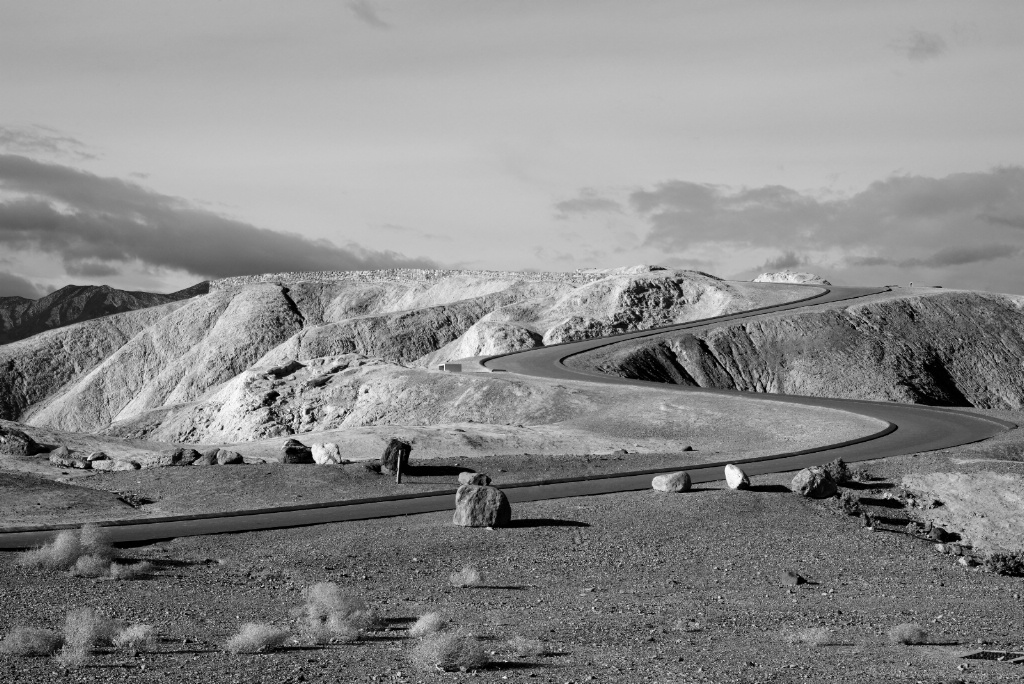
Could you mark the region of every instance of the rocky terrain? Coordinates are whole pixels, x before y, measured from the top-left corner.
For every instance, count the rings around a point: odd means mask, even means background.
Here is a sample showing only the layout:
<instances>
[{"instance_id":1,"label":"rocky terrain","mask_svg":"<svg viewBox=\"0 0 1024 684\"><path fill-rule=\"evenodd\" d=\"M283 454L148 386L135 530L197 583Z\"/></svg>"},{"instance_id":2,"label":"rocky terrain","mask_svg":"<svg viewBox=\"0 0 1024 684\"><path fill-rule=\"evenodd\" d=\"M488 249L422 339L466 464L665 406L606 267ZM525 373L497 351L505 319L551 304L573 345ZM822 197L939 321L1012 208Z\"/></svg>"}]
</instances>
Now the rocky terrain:
<instances>
[{"instance_id":1,"label":"rocky terrain","mask_svg":"<svg viewBox=\"0 0 1024 684\"><path fill-rule=\"evenodd\" d=\"M820 276L812 273L802 272L796 272L789 270L784 270L775 272L766 272L761 274L754 278L753 282L784 283L814 284L827 286L832 284Z\"/></svg>"},{"instance_id":2,"label":"rocky terrain","mask_svg":"<svg viewBox=\"0 0 1024 684\"><path fill-rule=\"evenodd\" d=\"M736 324L663 335L647 340L608 347L576 358L570 362L625 376L722 389L894 401L937 405L1016 409L1024 404L1024 297L976 292L932 290L911 290L870 297L853 303L811 307L794 313L762 315Z\"/></svg>"},{"instance_id":3,"label":"rocky terrain","mask_svg":"<svg viewBox=\"0 0 1024 684\"><path fill-rule=\"evenodd\" d=\"M0 348L0 417L42 427L81 432L103 431L115 424L146 424L151 433L166 415L175 425L160 434L177 439L201 439L214 406L229 407L220 417L256 409L267 421L246 417L244 423L223 429L237 439L255 439L289 430L297 432L340 426L351 415L356 396L305 408L301 400L282 407L282 393L268 386L260 397L249 396L266 370L296 362L310 368L301 376L304 382L334 384L336 374L352 365L351 354L362 355L360 376L397 373L394 364L429 366L438 361L488 351L508 351L551 342L640 329L809 296L804 287L727 282L696 272L640 267L600 273L557 274L421 272L339 276L288 274L215 282L205 296L53 330ZM369 396L382 408L401 401L392 393ZM472 418L472 402L465 401L463 419ZM185 414L196 417L190 425L181 423ZM348 390L371 391L348 382ZM371 407L356 413L369 417ZM189 414L190 406L204 406Z\"/></svg>"},{"instance_id":4,"label":"rocky terrain","mask_svg":"<svg viewBox=\"0 0 1024 684\"><path fill-rule=\"evenodd\" d=\"M84 286L68 285L37 300L32 300L21 297L0 297L0 345L26 338L42 332L118 313L127 312L191 298L209 292L209 284L204 282L183 290L169 294L119 290L106 286Z\"/></svg>"}]
</instances>

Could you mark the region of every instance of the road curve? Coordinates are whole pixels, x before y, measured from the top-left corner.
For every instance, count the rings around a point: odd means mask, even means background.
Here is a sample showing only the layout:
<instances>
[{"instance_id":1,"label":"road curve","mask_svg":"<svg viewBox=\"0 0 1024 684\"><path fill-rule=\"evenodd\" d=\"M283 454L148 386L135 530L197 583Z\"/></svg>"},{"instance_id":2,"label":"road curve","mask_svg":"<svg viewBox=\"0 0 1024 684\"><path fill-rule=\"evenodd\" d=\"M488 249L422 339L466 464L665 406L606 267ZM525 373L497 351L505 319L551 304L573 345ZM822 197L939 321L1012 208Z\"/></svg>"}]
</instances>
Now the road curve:
<instances>
[{"instance_id":1,"label":"road curve","mask_svg":"<svg viewBox=\"0 0 1024 684\"><path fill-rule=\"evenodd\" d=\"M979 441L1017 426L1009 422L950 409L893 403L767 394L743 393L751 400L775 401L838 409L876 418L888 424L883 430L856 440L805 450L738 461L750 475L789 471L841 458L849 462L938 449ZM435 492L233 512L102 522L116 543L133 543L187 536L261 530L442 511L453 509L455 487ZM629 379L589 370L574 369L563 364L567 358L601 347L672 332L731 322L759 315L846 300L884 292L888 288L824 288L808 286L808 297L795 302L650 330L570 343L473 360L489 370L560 379L621 384L733 396L737 392L687 387ZM653 473L675 471L679 467L616 474L502 485L502 489L513 503L648 489ZM56 530L78 526L71 525L7 528L0 532L0 550L29 548L49 540ZM723 462L686 468L694 483L704 483L722 479Z\"/></svg>"}]
</instances>

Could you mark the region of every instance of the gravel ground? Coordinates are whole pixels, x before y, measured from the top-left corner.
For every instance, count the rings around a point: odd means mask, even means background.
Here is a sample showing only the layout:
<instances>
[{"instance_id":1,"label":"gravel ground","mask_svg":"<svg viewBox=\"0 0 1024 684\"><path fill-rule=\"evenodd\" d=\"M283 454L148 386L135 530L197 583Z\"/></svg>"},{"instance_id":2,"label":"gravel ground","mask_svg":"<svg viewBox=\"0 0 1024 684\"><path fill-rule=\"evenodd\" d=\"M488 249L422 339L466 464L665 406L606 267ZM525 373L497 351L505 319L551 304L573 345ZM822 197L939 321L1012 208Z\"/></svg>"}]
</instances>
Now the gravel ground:
<instances>
[{"instance_id":1,"label":"gravel ground","mask_svg":"<svg viewBox=\"0 0 1024 684\"><path fill-rule=\"evenodd\" d=\"M842 514L834 501L807 501L787 491L788 474L756 478L754 491L734 492L708 486L680 496L641 492L523 504L514 509L515 527L496 530L454 528L445 513L275 531L180 539L124 551L127 556L156 562L158 573L150 579L117 582L26 571L15 566L13 554L0 554L0 631L19 624L58 628L67 610L92 605L121 620L155 624L163 637L156 652L136 656L101 651L83 667L65 672L52 659L0 656L0 681L149 682L406 682L479 681L758 682L958 682L1020 681L1021 666L957 658L983 641L991 648L1024 649L1024 581L960 567L923 540L862 526L860 519ZM319 581L334 581L380 608L391 627L355 644L318 647L289 646L276 653L230 656L219 646L244 621L267 621L289 626L289 609L300 602L302 588ZM409 659L414 642L404 632L409 620L428 610L440 610L481 639L496 663L475 675L417 671ZM892 646L885 637L892 625L916 621L933 635L929 646ZM506 641L516 634L544 641L545 655L523 658L510 654ZM483 572L483 587L452 589L447 576L469 562ZM817 626L833 630L832 645L789 644L786 635ZM807 584L786 587L780 574L790 569L807 578ZM875 481L859 497L882 497L889 484Z\"/></svg>"}]
</instances>

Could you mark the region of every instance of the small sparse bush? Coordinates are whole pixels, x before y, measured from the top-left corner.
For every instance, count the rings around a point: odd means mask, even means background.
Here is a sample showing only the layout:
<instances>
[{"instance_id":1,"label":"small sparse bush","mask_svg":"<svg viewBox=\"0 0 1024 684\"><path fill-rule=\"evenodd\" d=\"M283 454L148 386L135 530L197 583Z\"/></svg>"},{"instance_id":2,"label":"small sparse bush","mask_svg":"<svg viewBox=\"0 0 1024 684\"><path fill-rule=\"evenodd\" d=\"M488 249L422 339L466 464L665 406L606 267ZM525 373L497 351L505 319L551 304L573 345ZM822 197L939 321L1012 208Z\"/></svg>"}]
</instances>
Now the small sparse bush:
<instances>
[{"instance_id":1,"label":"small sparse bush","mask_svg":"<svg viewBox=\"0 0 1024 684\"><path fill-rule=\"evenodd\" d=\"M861 515L862 511L860 504L859 497L847 490L842 491L837 500L841 510L848 515L855 516Z\"/></svg>"},{"instance_id":2,"label":"small sparse bush","mask_svg":"<svg viewBox=\"0 0 1024 684\"><path fill-rule=\"evenodd\" d=\"M851 478L851 474L846 463L840 458L832 461L824 465L824 469L832 478L837 485L845 485L849 483Z\"/></svg>"},{"instance_id":3,"label":"small sparse bush","mask_svg":"<svg viewBox=\"0 0 1024 684\"><path fill-rule=\"evenodd\" d=\"M1024 576L1024 552L1019 551L1017 552L995 552L990 554L985 558L984 563L985 568L992 572L1009 576Z\"/></svg>"},{"instance_id":4,"label":"small sparse bush","mask_svg":"<svg viewBox=\"0 0 1024 684\"><path fill-rule=\"evenodd\" d=\"M123 629L123 625L119 622L103 615L93 608L85 608L67 613L64 629L64 640L66 645L80 645L90 650L96 646L102 646L111 645L114 637Z\"/></svg>"},{"instance_id":5,"label":"small sparse bush","mask_svg":"<svg viewBox=\"0 0 1024 684\"><path fill-rule=\"evenodd\" d=\"M928 633L916 623L905 623L893 627L889 630L888 635L889 641L894 644L915 645L919 645L928 643Z\"/></svg>"},{"instance_id":6,"label":"small sparse bush","mask_svg":"<svg viewBox=\"0 0 1024 684\"><path fill-rule=\"evenodd\" d=\"M79 530L63 530L50 542L39 548L23 553L18 560L19 564L26 568L49 570L71 570L73 575L86 577L98 577L106 574L106 569L117 555L115 549L111 546L107 532L101 526L89 522Z\"/></svg>"},{"instance_id":7,"label":"small sparse bush","mask_svg":"<svg viewBox=\"0 0 1024 684\"><path fill-rule=\"evenodd\" d=\"M436 669L448 672L477 670L487 664L488 660L486 653L478 640L472 636L460 631L454 632L441 632L429 635L419 640L412 653L412 660L422 670Z\"/></svg>"},{"instance_id":8,"label":"small sparse bush","mask_svg":"<svg viewBox=\"0 0 1024 684\"><path fill-rule=\"evenodd\" d=\"M831 629L821 627L792 631L784 633L783 638L789 645L794 645L803 644L816 647L834 644L834 636Z\"/></svg>"},{"instance_id":9,"label":"small sparse bush","mask_svg":"<svg viewBox=\"0 0 1024 684\"><path fill-rule=\"evenodd\" d=\"M437 612L428 612L420 617L409 629L409 635L416 638L421 637L438 632L446 626L447 622L441 614Z\"/></svg>"},{"instance_id":10,"label":"small sparse bush","mask_svg":"<svg viewBox=\"0 0 1024 684\"><path fill-rule=\"evenodd\" d=\"M151 563L147 561L142 561L130 564L125 564L114 562L110 564L108 571L109 576L113 579L120 580L131 580L146 577L152 573L153 567Z\"/></svg>"},{"instance_id":11,"label":"small sparse bush","mask_svg":"<svg viewBox=\"0 0 1024 684\"><path fill-rule=\"evenodd\" d=\"M117 648L131 652L131 653L150 652L154 650L156 645L156 635L154 627L150 625L140 624L134 624L120 631L113 639L113 645Z\"/></svg>"},{"instance_id":12,"label":"small sparse bush","mask_svg":"<svg viewBox=\"0 0 1024 684\"><path fill-rule=\"evenodd\" d=\"M244 623L237 633L227 640L224 646L225 650L233 654L262 652L278 648L284 644L289 635L288 631L267 623Z\"/></svg>"},{"instance_id":13,"label":"small sparse bush","mask_svg":"<svg viewBox=\"0 0 1024 684\"><path fill-rule=\"evenodd\" d=\"M77 645L64 644L55 657L56 662L63 667L69 669L79 667L87 660L89 653L85 648Z\"/></svg>"},{"instance_id":14,"label":"small sparse bush","mask_svg":"<svg viewBox=\"0 0 1024 684\"><path fill-rule=\"evenodd\" d=\"M66 570L72 568L82 553L79 532L75 530L63 530L50 542L39 548L21 554L18 560L18 564L31 569L56 570Z\"/></svg>"},{"instance_id":15,"label":"small sparse bush","mask_svg":"<svg viewBox=\"0 0 1024 684\"><path fill-rule=\"evenodd\" d=\"M310 587L306 592L306 601L299 611L301 628L304 636L315 643L323 643L333 639L341 641L352 641L358 639L363 631L379 627L381 622L379 616L361 599L344 594L336 583L319 583Z\"/></svg>"},{"instance_id":16,"label":"small sparse bush","mask_svg":"<svg viewBox=\"0 0 1024 684\"><path fill-rule=\"evenodd\" d=\"M116 557L116 553L111 544L108 532L102 527L94 523L88 523L83 525L80 531L80 544L83 554L89 555L110 561Z\"/></svg>"},{"instance_id":17,"label":"small sparse bush","mask_svg":"<svg viewBox=\"0 0 1024 684\"><path fill-rule=\"evenodd\" d=\"M534 657L542 655L545 651L543 643L537 639L532 639L519 635L515 635L508 643L510 651L515 655L521 657Z\"/></svg>"},{"instance_id":18,"label":"small sparse bush","mask_svg":"<svg viewBox=\"0 0 1024 684\"><path fill-rule=\"evenodd\" d=\"M480 571L474 566L467 564L460 570L451 574L449 579L452 586L458 588L467 588L479 586L483 580Z\"/></svg>"},{"instance_id":19,"label":"small sparse bush","mask_svg":"<svg viewBox=\"0 0 1024 684\"><path fill-rule=\"evenodd\" d=\"M110 560L94 555L85 555L78 558L74 566L70 571L73 576L95 578L105 576L109 573L111 564Z\"/></svg>"},{"instance_id":20,"label":"small sparse bush","mask_svg":"<svg viewBox=\"0 0 1024 684\"><path fill-rule=\"evenodd\" d=\"M93 649L101 645L111 645L114 638L123 628L120 623L104 616L94 609L86 608L69 612L66 617L63 633L64 646L56 657L58 663L67 668L77 667L84 663Z\"/></svg>"},{"instance_id":21,"label":"small sparse bush","mask_svg":"<svg viewBox=\"0 0 1024 684\"><path fill-rule=\"evenodd\" d=\"M63 642L62 636L48 629L25 627L15 627L0 643L0 653L16 656L47 656L52 655L59 649Z\"/></svg>"}]
</instances>

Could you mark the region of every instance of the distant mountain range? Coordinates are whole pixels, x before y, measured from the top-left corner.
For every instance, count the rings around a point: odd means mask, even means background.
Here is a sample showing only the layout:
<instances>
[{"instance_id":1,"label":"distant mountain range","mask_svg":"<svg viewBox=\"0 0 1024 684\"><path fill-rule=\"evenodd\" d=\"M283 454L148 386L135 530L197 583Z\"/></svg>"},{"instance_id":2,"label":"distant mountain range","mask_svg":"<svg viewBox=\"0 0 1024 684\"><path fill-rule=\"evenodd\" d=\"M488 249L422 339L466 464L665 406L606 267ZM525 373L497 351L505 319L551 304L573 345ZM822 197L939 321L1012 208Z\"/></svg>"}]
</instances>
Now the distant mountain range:
<instances>
[{"instance_id":1,"label":"distant mountain range","mask_svg":"<svg viewBox=\"0 0 1024 684\"><path fill-rule=\"evenodd\" d=\"M36 300L19 297L0 297L0 344L8 344L53 329L118 313L136 310L187 299L209 292L209 283L205 281L186 289L168 294L120 290L106 286L89 286L69 285Z\"/></svg>"}]
</instances>

